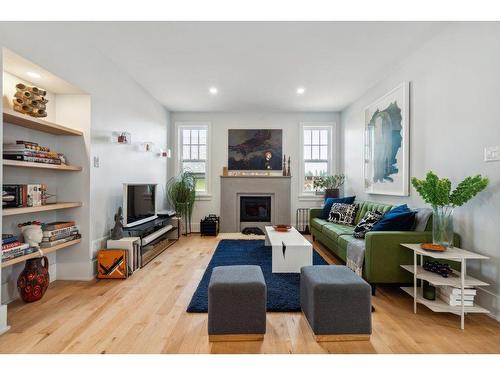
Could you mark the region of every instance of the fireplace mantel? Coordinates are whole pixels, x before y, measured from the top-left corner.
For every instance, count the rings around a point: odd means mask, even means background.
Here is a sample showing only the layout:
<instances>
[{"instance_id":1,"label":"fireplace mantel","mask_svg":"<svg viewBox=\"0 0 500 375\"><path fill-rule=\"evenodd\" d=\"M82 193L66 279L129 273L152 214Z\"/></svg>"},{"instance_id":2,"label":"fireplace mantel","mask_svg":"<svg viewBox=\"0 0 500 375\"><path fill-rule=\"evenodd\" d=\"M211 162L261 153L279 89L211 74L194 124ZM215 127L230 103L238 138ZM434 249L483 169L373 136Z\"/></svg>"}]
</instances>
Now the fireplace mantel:
<instances>
[{"instance_id":1,"label":"fireplace mantel","mask_svg":"<svg viewBox=\"0 0 500 375\"><path fill-rule=\"evenodd\" d=\"M240 232L242 228L240 224L240 196L247 196L258 195L271 196L272 201L271 208L271 224L291 224L291 176L270 175L272 176L220 176L221 185L220 214L221 221L220 228L220 232Z\"/></svg>"}]
</instances>

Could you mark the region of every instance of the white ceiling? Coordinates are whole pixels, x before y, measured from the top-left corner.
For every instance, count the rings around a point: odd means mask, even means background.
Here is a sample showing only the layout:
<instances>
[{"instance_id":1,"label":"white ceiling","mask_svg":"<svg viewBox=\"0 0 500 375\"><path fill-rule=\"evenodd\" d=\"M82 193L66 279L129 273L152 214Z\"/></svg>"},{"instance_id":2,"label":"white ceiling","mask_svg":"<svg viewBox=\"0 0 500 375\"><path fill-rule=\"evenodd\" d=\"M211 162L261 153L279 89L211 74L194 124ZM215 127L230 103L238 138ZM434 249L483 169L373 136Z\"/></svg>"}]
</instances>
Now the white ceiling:
<instances>
[{"instance_id":1,"label":"white ceiling","mask_svg":"<svg viewBox=\"0 0 500 375\"><path fill-rule=\"evenodd\" d=\"M330 111L341 110L359 97L371 86L381 79L414 50L443 29L445 23L417 22L146 22L85 23L86 33L102 52L132 77L171 111ZM219 89L218 95L212 96L207 91L212 85ZM306 87L305 95L298 96L295 89L300 86Z\"/></svg>"}]
</instances>

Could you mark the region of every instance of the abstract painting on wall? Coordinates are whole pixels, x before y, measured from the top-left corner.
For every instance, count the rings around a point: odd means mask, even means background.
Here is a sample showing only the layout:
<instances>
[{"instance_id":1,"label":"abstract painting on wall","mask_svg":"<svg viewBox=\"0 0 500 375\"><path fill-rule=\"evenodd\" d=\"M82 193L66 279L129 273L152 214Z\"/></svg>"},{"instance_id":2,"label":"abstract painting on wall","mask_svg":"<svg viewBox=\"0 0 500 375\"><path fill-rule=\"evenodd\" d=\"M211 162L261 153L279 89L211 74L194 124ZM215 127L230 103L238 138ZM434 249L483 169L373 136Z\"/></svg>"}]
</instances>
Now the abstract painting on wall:
<instances>
[{"instance_id":1,"label":"abstract painting on wall","mask_svg":"<svg viewBox=\"0 0 500 375\"><path fill-rule=\"evenodd\" d=\"M379 194L405 196L409 195L409 86L407 82L403 82L395 88L365 109L365 142L364 169L365 191L370 194Z\"/></svg>"},{"instance_id":2,"label":"abstract painting on wall","mask_svg":"<svg viewBox=\"0 0 500 375\"><path fill-rule=\"evenodd\" d=\"M282 170L282 129L228 129L228 170L253 170L258 171L262 170L277 171Z\"/></svg>"}]
</instances>

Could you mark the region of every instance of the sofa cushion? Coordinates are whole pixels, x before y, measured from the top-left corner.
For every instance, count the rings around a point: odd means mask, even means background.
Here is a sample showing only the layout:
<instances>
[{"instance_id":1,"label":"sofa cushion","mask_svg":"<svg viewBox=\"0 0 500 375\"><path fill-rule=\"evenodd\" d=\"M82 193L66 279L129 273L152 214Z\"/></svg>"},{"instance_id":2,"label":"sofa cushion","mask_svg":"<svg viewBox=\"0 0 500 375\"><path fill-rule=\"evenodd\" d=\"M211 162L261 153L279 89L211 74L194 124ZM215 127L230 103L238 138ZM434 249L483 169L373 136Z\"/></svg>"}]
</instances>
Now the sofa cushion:
<instances>
[{"instance_id":1,"label":"sofa cushion","mask_svg":"<svg viewBox=\"0 0 500 375\"><path fill-rule=\"evenodd\" d=\"M360 201L355 203L359 206L358 207L357 214L356 215L355 224L359 223L366 213L366 212L371 211L377 211L383 213L385 213L389 211L393 206L388 204L376 202L366 201Z\"/></svg>"},{"instance_id":2,"label":"sofa cushion","mask_svg":"<svg viewBox=\"0 0 500 375\"><path fill-rule=\"evenodd\" d=\"M351 197L335 198L328 198L325 200L322 213L320 217L322 219L327 220L332 207L333 203L338 203L353 204L355 199L355 195Z\"/></svg>"},{"instance_id":3,"label":"sofa cushion","mask_svg":"<svg viewBox=\"0 0 500 375\"><path fill-rule=\"evenodd\" d=\"M311 221L311 227L321 232L325 224L329 224L329 222L325 220L318 218L313 218Z\"/></svg>"},{"instance_id":4,"label":"sofa cushion","mask_svg":"<svg viewBox=\"0 0 500 375\"><path fill-rule=\"evenodd\" d=\"M343 235L352 235L354 228L351 226L340 224L330 223L323 225L322 233L336 240L338 236Z\"/></svg>"},{"instance_id":5,"label":"sofa cushion","mask_svg":"<svg viewBox=\"0 0 500 375\"><path fill-rule=\"evenodd\" d=\"M371 230L376 223L385 215L377 211L368 211L363 218L355 227L353 233L353 237L360 239L364 239L367 232Z\"/></svg>"},{"instance_id":6,"label":"sofa cushion","mask_svg":"<svg viewBox=\"0 0 500 375\"><path fill-rule=\"evenodd\" d=\"M333 203L329 216L328 221L339 224L351 225L354 224L355 217L356 215L357 205L353 204Z\"/></svg>"},{"instance_id":7,"label":"sofa cushion","mask_svg":"<svg viewBox=\"0 0 500 375\"><path fill-rule=\"evenodd\" d=\"M384 214L383 218L379 221L373 226L372 231L408 231L412 229L415 221L415 212L410 210L409 209L406 204L399 206L392 209L388 212Z\"/></svg>"}]
</instances>

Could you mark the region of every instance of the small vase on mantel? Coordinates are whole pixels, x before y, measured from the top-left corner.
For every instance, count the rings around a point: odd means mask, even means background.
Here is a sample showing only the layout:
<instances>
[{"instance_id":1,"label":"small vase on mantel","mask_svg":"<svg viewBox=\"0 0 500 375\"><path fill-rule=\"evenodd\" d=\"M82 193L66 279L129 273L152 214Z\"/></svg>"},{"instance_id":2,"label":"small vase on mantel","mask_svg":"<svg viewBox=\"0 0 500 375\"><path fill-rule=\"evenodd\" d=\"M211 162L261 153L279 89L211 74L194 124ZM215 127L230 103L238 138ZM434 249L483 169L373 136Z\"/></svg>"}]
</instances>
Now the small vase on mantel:
<instances>
[{"instance_id":1,"label":"small vase on mantel","mask_svg":"<svg viewBox=\"0 0 500 375\"><path fill-rule=\"evenodd\" d=\"M453 218L454 206L433 206L433 244L437 244L446 247L453 247L453 237L454 233L453 222Z\"/></svg>"},{"instance_id":2,"label":"small vase on mantel","mask_svg":"<svg viewBox=\"0 0 500 375\"><path fill-rule=\"evenodd\" d=\"M286 155L283 155L283 162L282 167L283 165L282 171L283 176L287 176L286 160Z\"/></svg>"}]
</instances>

